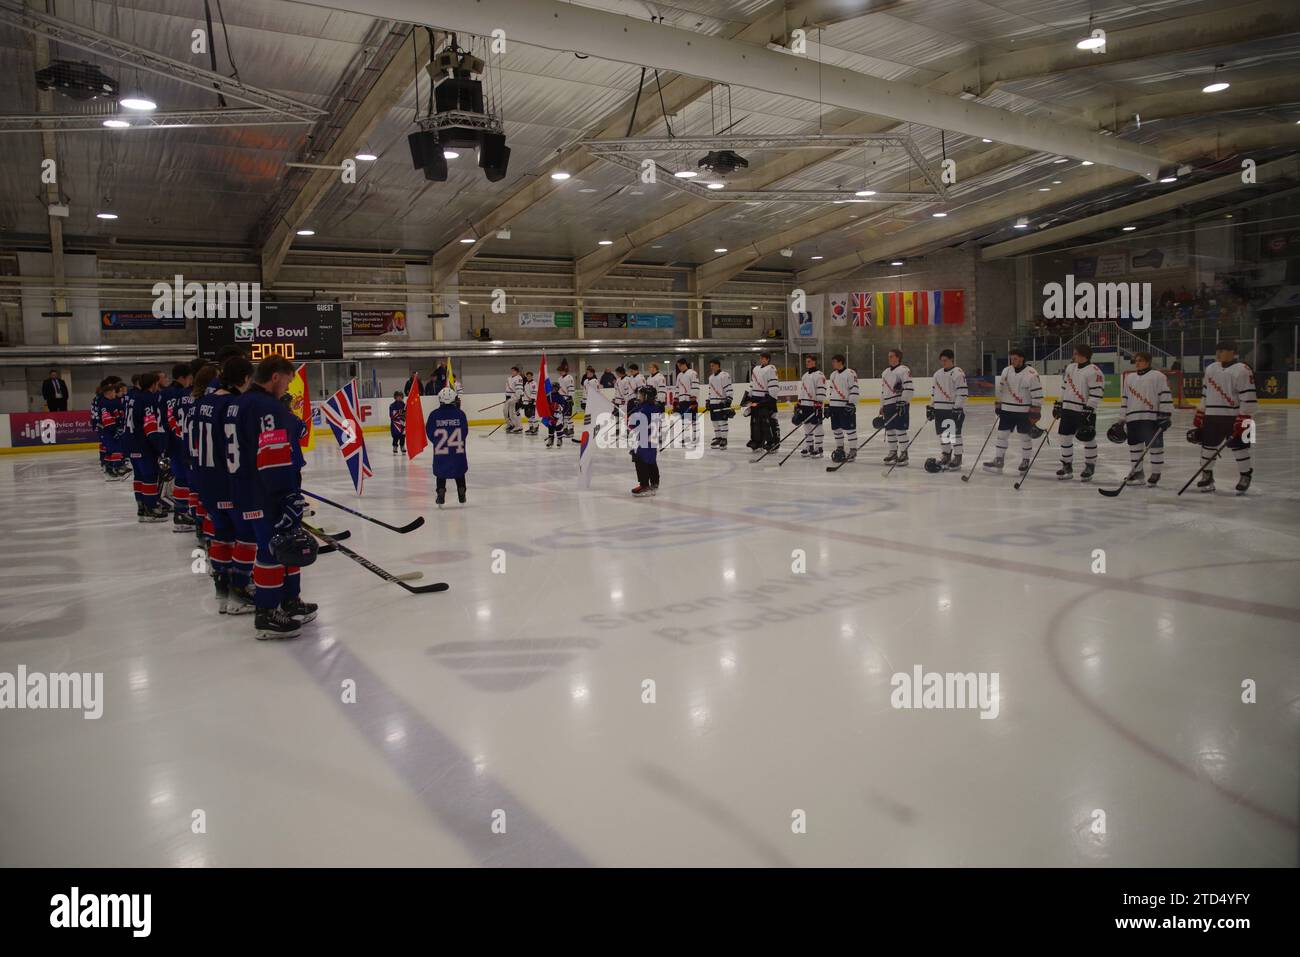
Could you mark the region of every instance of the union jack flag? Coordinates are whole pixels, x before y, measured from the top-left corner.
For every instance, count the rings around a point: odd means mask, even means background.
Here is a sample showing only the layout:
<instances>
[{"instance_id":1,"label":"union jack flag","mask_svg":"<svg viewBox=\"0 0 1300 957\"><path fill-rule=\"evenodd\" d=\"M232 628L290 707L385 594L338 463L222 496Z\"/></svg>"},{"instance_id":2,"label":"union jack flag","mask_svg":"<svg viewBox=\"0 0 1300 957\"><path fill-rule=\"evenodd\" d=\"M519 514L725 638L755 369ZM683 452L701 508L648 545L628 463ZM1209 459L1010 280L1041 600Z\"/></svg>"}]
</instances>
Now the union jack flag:
<instances>
[{"instance_id":1,"label":"union jack flag","mask_svg":"<svg viewBox=\"0 0 1300 957\"><path fill-rule=\"evenodd\" d=\"M874 318L870 293L862 292L853 292L851 296L851 302L850 311L853 317L852 324L858 327L864 327L870 325Z\"/></svg>"},{"instance_id":2,"label":"union jack flag","mask_svg":"<svg viewBox=\"0 0 1300 957\"><path fill-rule=\"evenodd\" d=\"M358 410L356 380L353 379L325 402L322 412L324 418L332 430L348 468L358 496L362 494L364 479L373 476L369 463Z\"/></svg>"}]
</instances>

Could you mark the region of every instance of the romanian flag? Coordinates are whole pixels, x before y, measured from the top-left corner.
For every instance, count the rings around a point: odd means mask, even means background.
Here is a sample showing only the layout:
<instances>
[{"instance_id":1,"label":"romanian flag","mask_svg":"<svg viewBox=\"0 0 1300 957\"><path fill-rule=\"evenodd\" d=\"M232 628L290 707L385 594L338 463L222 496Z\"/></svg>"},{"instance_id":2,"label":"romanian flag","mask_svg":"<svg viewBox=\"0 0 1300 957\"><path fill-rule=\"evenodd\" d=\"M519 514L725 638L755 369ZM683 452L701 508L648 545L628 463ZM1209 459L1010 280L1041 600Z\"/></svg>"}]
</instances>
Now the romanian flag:
<instances>
[{"instance_id":1,"label":"romanian flag","mask_svg":"<svg viewBox=\"0 0 1300 957\"><path fill-rule=\"evenodd\" d=\"M302 421L304 427L298 441L302 449L309 451L314 448L314 439L312 427L312 415L306 371L306 364L298 366L294 377L289 384L288 392L292 398L290 405L294 415Z\"/></svg>"}]
</instances>

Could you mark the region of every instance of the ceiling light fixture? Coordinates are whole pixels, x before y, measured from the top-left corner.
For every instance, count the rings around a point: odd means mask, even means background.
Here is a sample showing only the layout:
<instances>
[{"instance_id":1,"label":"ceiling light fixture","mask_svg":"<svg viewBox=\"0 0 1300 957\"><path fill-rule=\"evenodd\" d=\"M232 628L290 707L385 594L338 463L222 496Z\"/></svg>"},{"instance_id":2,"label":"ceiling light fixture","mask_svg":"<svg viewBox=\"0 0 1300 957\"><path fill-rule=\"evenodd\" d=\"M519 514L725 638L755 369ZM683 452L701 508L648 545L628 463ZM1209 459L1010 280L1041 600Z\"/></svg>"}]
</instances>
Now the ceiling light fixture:
<instances>
[{"instance_id":1,"label":"ceiling light fixture","mask_svg":"<svg viewBox=\"0 0 1300 957\"><path fill-rule=\"evenodd\" d=\"M1027 217L1021 217L1014 223L1014 228L1021 229L1029 228L1029 222Z\"/></svg>"},{"instance_id":2,"label":"ceiling light fixture","mask_svg":"<svg viewBox=\"0 0 1300 957\"><path fill-rule=\"evenodd\" d=\"M460 153L454 150L444 150L443 153L444 159L451 160L459 158ZM566 174L562 177L557 178L568 178L568 174Z\"/></svg>"},{"instance_id":3,"label":"ceiling light fixture","mask_svg":"<svg viewBox=\"0 0 1300 957\"><path fill-rule=\"evenodd\" d=\"M724 247L716 247L713 251L720 254L728 252L728 249Z\"/></svg>"},{"instance_id":4,"label":"ceiling light fixture","mask_svg":"<svg viewBox=\"0 0 1300 957\"><path fill-rule=\"evenodd\" d=\"M552 180L561 181L569 179L571 175L569 172L562 171L551 172L550 177Z\"/></svg>"},{"instance_id":5,"label":"ceiling light fixture","mask_svg":"<svg viewBox=\"0 0 1300 957\"><path fill-rule=\"evenodd\" d=\"M473 238L466 237L459 240L460 244L472 244L477 241Z\"/></svg>"},{"instance_id":6,"label":"ceiling light fixture","mask_svg":"<svg viewBox=\"0 0 1300 957\"><path fill-rule=\"evenodd\" d=\"M96 214L97 218L104 220L114 220L118 219L118 215L116 213L105 211L101 211Z\"/></svg>"},{"instance_id":7,"label":"ceiling light fixture","mask_svg":"<svg viewBox=\"0 0 1300 957\"><path fill-rule=\"evenodd\" d=\"M936 212L932 214L932 218L945 218L948 214L945 212Z\"/></svg>"},{"instance_id":8,"label":"ceiling light fixture","mask_svg":"<svg viewBox=\"0 0 1300 957\"><path fill-rule=\"evenodd\" d=\"M1229 88L1230 83L1217 79L1202 88L1202 92L1208 94L1212 94L1220 92ZM1216 64L1214 70L1215 77L1217 77L1219 70L1223 68L1223 64Z\"/></svg>"},{"instance_id":9,"label":"ceiling light fixture","mask_svg":"<svg viewBox=\"0 0 1300 957\"><path fill-rule=\"evenodd\" d=\"M1138 228L1133 225L1130 225L1122 227L1122 231L1129 232L1134 231Z\"/></svg>"},{"instance_id":10,"label":"ceiling light fixture","mask_svg":"<svg viewBox=\"0 0 1300 957\"><path fill-rule=\"evenodd\" d=\"M982 138L982 142L986 144L988 144L993 142L991 139L987 138Z\"/></svg>"},{"instance_id":11,"label":"ceiling light fixture","mask_svg":"<svg viewBox=\"0 0 1300 957\"><path fill-rule=\"evenodd\" d=\"M1076 49L1098 53L1104 53L1106 48L1106 35L1104 30L1093 26L1094 18L1090 15L1089 22L1089 34L1076 42Z\"/></svg>"},{"instance_id":12,"label":"ceiling light fixture","mask_svg":"<svg viewBox=\"0 0 1300 957\"><path fill-rule=\"evenodd\" d=\"M156 102L144 96L129 96L119 100L119 104L123 107L128 109L140 111L151 111L157 108Z\"/></svg>"},{"instance_id":13,"label":"ceiling light fixture","mask_svg":"<svg viewBox=\"0 0 1300 957\"><path fill-rule=\"evenodd\" d=\"M1082 166L1090 166L1094 165L1094 162L1089 160L1083 160L1081 163Z\"/></svg>"},{"instance_id":14,"label":"ceiling light fixture","mask_svg":"<svg viewBox=\"0 0 1300 957\"><path fill-rule=\"evenodd\" d=\"M706 184L707 188L713 190L719 190L725 188L725 183L719 182L711 182Z\"/></svg>"},{"instance_id":15,"label":"ceiling light fixture","mask_svg":"<svg viewBox=\"0 0 1300 957\"><path fill-rule=\"evenodd\" d=\"M899 267L904 265L904 261L900 260L895 260L890 263L891 266Z\"/></svg>"},{"instance_id":16,"label":"ceiling light fixture","mask_svg":"<svg viewBox=\"0 0 1300 957\"><path fill-rule=\"evenodd\" d=\"M378 159L378 155L368 152L360 152L355 155L355 160L362 162L373 162Z\"/></svg>"},{"instance_id":17,"label":"ceiling light fixture","mask_svg":"<svg viewBox=\"0 0 1300 957\"><path fill-rule=\"evenodd\" d=\"M107 119L103 121L102 125L107 128L116 129L127 128L131 126L130 122L122 119L117 119Z\"/></svg>"},{"instance_id":18,"label":"ceiling light fixture","mask_svg":"<svg viewBox=\"0 0 1300 957\"><path fill-rule=\"evenodd\" d=\"M1063 157L1053 160L1054 164L1060 164L1068 162L1068 158Z\"/></svg>"},{"instance_id":19,"label":"ceiling light fixture","mask_svg":"<svg viewBox=\"0 0 1300 957\"><path fill-rule=\"evenodd\" d=\"M301 236L311 236L315 235L315 231L310 229L300 229L296 231L296 235Z\"/></svg>"},{"instance_id":20,"label":"ceiling light fixture","mask_svg":"<svg viewBox=\"0 0 1300 957\"><path fill-rule=\"evenodd\" d=\"M824 256L820 255L814 255L809 258L812 260L820 260L824 259Z\"/></svg>"},{"instance_id":21,"label":"ceiling light fixture","mask_svg":"<svg viewBox=\"0 0 1300 957\"><path fill-rule=\"evenodd\" d=\"M861 189L863 190L856 191L855 195L859 197L867 197L876 195L876 191L868 189Z\"/></svg>"},{"instance_id":22,"label":"ceiling light fixture","mask_svg":"<svg viewBox=\"0 0 1300 957\"><path fill-rule=\"evenodd\" d=\"M697 171L693 170L683 170L673 173L676 178L688 179L696 177L699 175Z\"/></svg>"},{"instance_id":23,"label":"ceiling light fixture","mask_svg":"<svg viewBox=\"0 0 1300 957\"><path fill-rule=\"evenodd\" d=\"M606 239L598 240L598 245L605 246L612 245L614 241Z\"/></svg>"}]
</instances>

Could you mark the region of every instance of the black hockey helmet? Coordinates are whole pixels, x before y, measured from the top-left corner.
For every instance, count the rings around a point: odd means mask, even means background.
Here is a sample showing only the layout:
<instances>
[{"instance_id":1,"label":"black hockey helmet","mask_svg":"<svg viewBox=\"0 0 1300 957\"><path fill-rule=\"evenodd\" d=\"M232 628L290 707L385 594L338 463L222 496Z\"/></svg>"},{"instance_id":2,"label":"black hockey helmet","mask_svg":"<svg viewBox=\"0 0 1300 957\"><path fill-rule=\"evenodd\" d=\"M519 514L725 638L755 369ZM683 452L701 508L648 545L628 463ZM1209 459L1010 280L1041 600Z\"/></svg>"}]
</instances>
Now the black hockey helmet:
<instances>
[{"instance_id":1,"label":"black hockey helmet","mask_svg":"<svg viewBox=\"0 0 1300 957\"><path fill-rule=\"evenodd\" d=\"M878 415L873 418L872 423L873 428L878 429L883 429L887 421L883 415Z\"/></svg>"},{"instance_id":2,"label":"black hockey helmet","mask_svg":"<svg viewBox=\"0 0 1300 957\"><path fill-rule=\"evenodd\" d=\"M655 387L649 385L640 387L637 391L637 397L639 402L644 403L654 403L657 399L657 392Z\"/></svg>"},{"instance_id":3,"label":"black hockey helmet","mask_svg":"<svg viewBox=\"0 0 1300 957\"><path fill-rule=\"evenodd\" d=\"M1186 432L1186 440L1190 443L1198 445L1201 444L1202 436L1201 429L1197 428L1192 428Z\"/></svg>"},{"instance_id":4,"label":"black hockey helmet","mask_svg":"<svg viewBox=\"0 0 1300 957\"><path fill-rule=\"evenodd\" d=\"M1075 434L1079 440L1086 443L1094 441L1096 437L1096 430L1095 425L1088 423L1084 423L1079 426Z\"/></svg>"},{"instance_id":5,"label":"black hockey helmet","mask_svg":"<svg viewBox=\"0 0 1300 957\"><path fill-rule=\"evenodd\" d=\"M269 549L276 561L285 566L305 567L315 562L318 551L318 545L316 539L299 525L289 531L273 535L269 543Z\"/></svg>"},{"instance_id":6,"label":"black hockey helmet","mask_svg":"<svg viewBox=\"0 0 1300 957\"><path fill-rule=\"evenodd\" d=\"M937 459L933 457L928 457L924 463L924 470L928 473L935 474L943 471L943 468Z\"/></svg>"},{"instance_id":7,"label":"black hockey helmet","mask_svg":"<svg viewBox=\"0 0 1300 957\"><path fill-rule=\"evenodd\" d=\"M1109 441L1119 444L1125 442L1127 437L1125 426L1122 421L1118 421L1111 425L1107 432L1107 437Z\"/></svg>"},{"instance_id":8,"label":"black hockey helmet","mask_svg":"<svg viewBox=\"0 0 1300 957\"><path fill-rule=\"evenodd\" d=\"M1035 424L1031 426L1030 433L1030 437L1035 440L1039 439L1045 434L1044 430Z\"/></svg>"}]
</instances>

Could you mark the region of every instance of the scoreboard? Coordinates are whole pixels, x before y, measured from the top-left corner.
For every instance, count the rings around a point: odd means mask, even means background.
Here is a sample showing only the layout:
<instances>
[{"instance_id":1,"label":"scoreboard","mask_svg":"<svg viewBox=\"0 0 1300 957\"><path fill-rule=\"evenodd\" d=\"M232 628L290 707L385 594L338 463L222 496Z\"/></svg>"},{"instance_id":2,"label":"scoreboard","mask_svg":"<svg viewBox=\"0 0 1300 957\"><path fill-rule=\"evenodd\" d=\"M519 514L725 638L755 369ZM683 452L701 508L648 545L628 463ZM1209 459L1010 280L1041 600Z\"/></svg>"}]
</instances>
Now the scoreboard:
<instances>
[{"instance_id":1,"label":"scoreboard","mask_svg":"<svg viewBox=\"0 0 1300 957\"><path fill-rule=\"evenodd\" d=\"M259 318L248 321L223 317L203 316L198 319L198 355L211 360L223 346L234 344L242 347L254 363L275 354L295 362L343 359L343 335L341 311L337 302L315 302L311 303L261 303Z\"/></svg>"}]
</instances>

